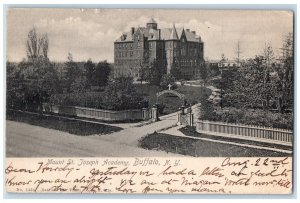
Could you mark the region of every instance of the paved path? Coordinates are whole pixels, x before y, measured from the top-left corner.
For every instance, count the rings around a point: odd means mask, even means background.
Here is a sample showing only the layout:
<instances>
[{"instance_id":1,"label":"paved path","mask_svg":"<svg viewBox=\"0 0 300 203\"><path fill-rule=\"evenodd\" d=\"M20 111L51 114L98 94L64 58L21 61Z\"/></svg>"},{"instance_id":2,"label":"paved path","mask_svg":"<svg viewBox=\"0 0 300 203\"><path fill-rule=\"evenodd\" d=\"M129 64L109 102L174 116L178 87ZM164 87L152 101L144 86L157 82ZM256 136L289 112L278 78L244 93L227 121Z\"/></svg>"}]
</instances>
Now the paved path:
<instances>
[{"instance_id":1,"label":"paved path","mask_svg":"<svg viewBox=\"0 0 300 203\"><path fill-rule=\"evenodd\" d=\"M228 141L223 141L215 139L206 138L190 136L184 134L178 130L184 126L177 126L160 132L163 133L175 136L188 138L192 139L197 140L207 141L215 143L220 143L228 145L233 145L237 146L244 147L252 148L262 150L266 150L278 152L289 154L292 154L292 151L289 150L279 149L263 146L258 146L251 144L245 144L236 142Z\"/></svg>"},{"instance_id":2,"label":"paved path","mask_svg":"<svg viewBox=\"0 0 300 203\"><path fill-rule=\"evenodd\" d=\"M80 156L84 157L101 156L113 156L117 157L136 156L179 156L181 155L167 153L163 151L158 151L146 150L138 147L139 140L143 137L156 131L162 131L176 126L177 122L177 112L160 117L160 121L156 122L146 122L123 124L110 124L114 126L122 127L124 130L110 134L102 135L80 136L73 135L65 132L55 130L13 121L6 121L7 134L6 138L7 156L12 157L35 157L39 156L44 157L52 157L72 156L76 157ZM196 105L191 108L197 108Z\"/></svg>"},{"instance_id":3,"label":"paved path","mask_svg":"<svg viewBox=\"0 0 300 203\"><path fill-rule=\"evenodd\" d=\"M141 148L130 146L116 142L107 141L104 139L98 139L102 136L79 136L60 131L55 130L13 121L6 121L6 147L7 157L124 157L153 156L157 157L174 156L183 156L176 154L168 153L161 151L146 150Z\"/></svg>"},{"instance_id":4,"label":"paved path","mask_svg":"<svg viewBox=\"0 0 300 203\"><path fill-rule=\"evenodd\" d=\"M143 137L156 131L161 131L161 130L176 126L177 120L177 113L173 113L165 116L160 117L160 121L156 122L149 123L141 126L137 126L125 129L121 131L110 134L99 136L93 136L93 138L99 140L103 140L121 144L123 144L136 147L138 145L138 141Z\"/></svg>"}]
</instances>

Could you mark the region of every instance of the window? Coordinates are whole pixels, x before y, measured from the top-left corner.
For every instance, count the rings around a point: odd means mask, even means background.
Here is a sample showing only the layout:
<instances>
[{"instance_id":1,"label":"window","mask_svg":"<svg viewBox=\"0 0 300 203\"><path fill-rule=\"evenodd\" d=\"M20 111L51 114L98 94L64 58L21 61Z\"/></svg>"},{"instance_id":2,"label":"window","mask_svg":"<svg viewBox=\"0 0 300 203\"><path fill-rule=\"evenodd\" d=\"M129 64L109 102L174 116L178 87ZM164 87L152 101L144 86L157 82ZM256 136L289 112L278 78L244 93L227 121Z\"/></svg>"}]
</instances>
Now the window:
<instances>
[{"instance_id":1,"label":"window","mask_svg":"<svg viewBox=\"0 0 300 203\"><path fill-rule=\"evenodd\" d=\"M130 45L131 49L133 46L132 42Z\"/></svg>"}]
</instances>

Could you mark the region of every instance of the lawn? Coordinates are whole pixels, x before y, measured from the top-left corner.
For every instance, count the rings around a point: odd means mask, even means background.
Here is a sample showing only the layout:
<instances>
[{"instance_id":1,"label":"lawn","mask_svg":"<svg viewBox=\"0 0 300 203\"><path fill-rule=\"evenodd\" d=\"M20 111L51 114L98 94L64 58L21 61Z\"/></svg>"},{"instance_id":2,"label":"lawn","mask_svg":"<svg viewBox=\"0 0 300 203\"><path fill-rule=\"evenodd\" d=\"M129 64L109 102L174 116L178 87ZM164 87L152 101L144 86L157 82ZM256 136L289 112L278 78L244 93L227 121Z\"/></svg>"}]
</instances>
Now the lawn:
<instances>
[{"instance_id":1,"label":"lawn","mask_svg":"<svg viewBox=\"0 0 300 203\"><path fill-rule=\"evenodd\" d=\"M207 141L200 140L196 140L191 138L179 137L167 134L159 133L154 133L145 137L139 141L139 146L142 148L152 150L154 149L161 150L168 152L176 153L186 155L198 157L277 157L290 156L289 154L264 150L245 147Z\"/></svg>"},{"instance_id":2,"label":"lawn","mask_svg":"<svg viewBox=\"0 0 300 203\"><path fill-rule=\"evenodd\" d=\"M92 123L70 119L65 118L61 118L39 114L35 114L22 112L18 111L9 111L8 110L6 119L8 120L26 123L32 125L38 126L50 129L59 130L59 131L68 132L68 133L82 136L86 136L96 134L108 134L122 130L122 128L108 125Z\"/></svg>"},{"instance_id":3,"label":"lawn","mask_svg":"<svg viewBox=\"0 0 300 203\"><path fill-rule=\"evenodd\" d=\"M182 86L181 86L177 86L179 87L175 90L183 94L184 94L188 104L195 104L199 102L202 97L206 97L207 99L210 94L211 94L211 90L210 90L205 87ZM151 106L153 106L156 102L156 93L161 91L164 90L157 86L146 84L135 84L138 93L142 94L145 99L149 100L150 107ZM164 104L165 105L164 114L168 114L177 111L180 106L182 105L182 101L177 97L173 95L161 95L163 96L159 97L158 103Z\"/></svg>"}]
</instances>

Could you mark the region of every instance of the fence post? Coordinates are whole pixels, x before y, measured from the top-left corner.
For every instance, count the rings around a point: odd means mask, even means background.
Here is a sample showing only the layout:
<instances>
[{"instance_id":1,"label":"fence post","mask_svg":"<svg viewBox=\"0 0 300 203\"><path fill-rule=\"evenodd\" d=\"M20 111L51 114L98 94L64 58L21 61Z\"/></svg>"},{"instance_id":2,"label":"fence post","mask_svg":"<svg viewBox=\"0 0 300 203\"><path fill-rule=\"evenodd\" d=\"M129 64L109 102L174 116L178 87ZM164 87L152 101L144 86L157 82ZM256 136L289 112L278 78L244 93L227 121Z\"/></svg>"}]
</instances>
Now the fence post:
<instances>
[{"instance_id":1,"label":"fence post","mask_svg":"<svg viewBox=\"0 0 300 203\"><path fill-rule=\"evenodd\" d=\"M158 115L157 106L155 105L154 104L151 110L152 112L152 121L158 121Z\"/></svg>"},{"instance_id":2,"label":"fence post","mask_svg":"<svg viewBox=\"0 0 300 203\"><path fill-rule=\"evenodd\" d=\"M149 119L148 108L142 108L142 116L143 120L148 120Z\"/></svg>"},{"instance_id":3,"label":"fence post","mask_svg":"<svg viewBox=\"0 0 300 203\"><path fill-rule=\"evenodd\" d=\"M181 110L179 107L179 111L177 113L177 125L181 125Z\"/></svg>"}]
</instances>

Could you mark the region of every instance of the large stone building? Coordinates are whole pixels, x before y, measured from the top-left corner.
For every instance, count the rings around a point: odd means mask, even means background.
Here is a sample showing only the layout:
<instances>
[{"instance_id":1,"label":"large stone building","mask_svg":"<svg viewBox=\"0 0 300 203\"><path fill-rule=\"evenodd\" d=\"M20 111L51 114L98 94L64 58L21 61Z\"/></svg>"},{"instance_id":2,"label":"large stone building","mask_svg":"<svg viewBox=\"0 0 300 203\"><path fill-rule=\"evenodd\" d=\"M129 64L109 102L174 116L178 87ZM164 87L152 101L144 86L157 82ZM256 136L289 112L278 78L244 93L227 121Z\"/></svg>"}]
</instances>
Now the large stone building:
<instances>
[{"instance_id":1,"label":"large stone building","mask_svg":"<svg viewBox=\"0 0 300 203\"><path fill-rule=\"evenodd\" d=\"M135 78L139 78L139 71L142 66L146 64L150 65L152 62L156 61L162 69L162 73L170 73L171 68L176 67L180 68L181 76L182 78L189 79L199 76L199 70L203 61L203 43L200 36L196 35L195 31L191 31L190 29L176 28L174 24L172 28L159 28L156 22L152 18L146 25L146 27L138 27L136 28L132 27L130 31L122 34L114 43L114 74L116 77L122 75L129 75Z\"/></svg>"}]
</instances>

